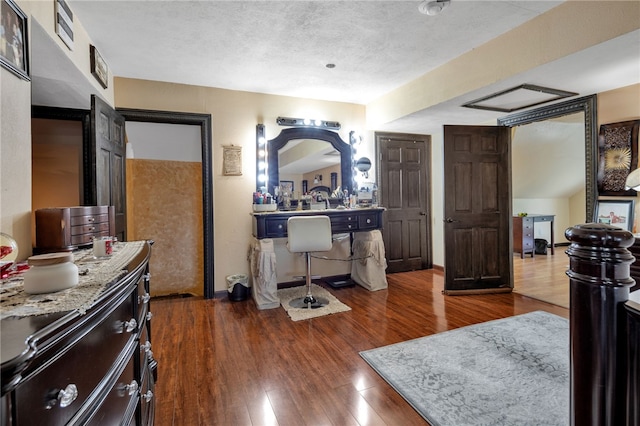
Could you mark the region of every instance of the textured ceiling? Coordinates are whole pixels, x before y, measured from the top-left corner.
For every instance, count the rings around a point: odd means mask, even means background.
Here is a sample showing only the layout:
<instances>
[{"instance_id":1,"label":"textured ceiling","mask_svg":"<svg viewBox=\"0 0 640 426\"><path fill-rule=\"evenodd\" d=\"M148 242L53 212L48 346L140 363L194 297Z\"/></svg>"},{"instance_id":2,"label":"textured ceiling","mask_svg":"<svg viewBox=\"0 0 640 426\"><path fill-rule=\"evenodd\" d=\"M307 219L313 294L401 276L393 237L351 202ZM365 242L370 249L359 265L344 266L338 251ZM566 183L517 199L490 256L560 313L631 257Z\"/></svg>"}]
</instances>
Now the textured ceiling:
<instances>
[{"instance_id":1,"label":"textured ceiling","mask_svg":"<svg viewBox=\"0 0 640 426\"><path fill-rule=\"evenodd\" d=\"M384 94L558 5L561 1L454 1L438 16L422 15L418 10L419 1L161 1L92 1L72 0L68 3L90 34L114 75L247 91L363 104ZM335 64L335 68L326 68L327 63Z\"/></svg>"}]
</instances>

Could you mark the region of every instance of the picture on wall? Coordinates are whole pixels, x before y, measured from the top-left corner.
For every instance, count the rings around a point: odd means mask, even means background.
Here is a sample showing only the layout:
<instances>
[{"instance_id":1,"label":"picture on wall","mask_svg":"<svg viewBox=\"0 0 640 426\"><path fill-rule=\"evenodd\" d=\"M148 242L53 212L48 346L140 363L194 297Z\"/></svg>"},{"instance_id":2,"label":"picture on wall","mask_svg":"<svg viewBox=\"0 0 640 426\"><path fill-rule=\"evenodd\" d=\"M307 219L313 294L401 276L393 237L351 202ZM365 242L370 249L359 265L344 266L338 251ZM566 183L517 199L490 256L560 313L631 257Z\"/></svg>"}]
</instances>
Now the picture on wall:
<instances>
[{"instance_id":1,"label":"picture on wall","mask_svg":"<svg viewBox=\"0 0 640 426\"><path fill-rule=\"evenodd\" d=\"M95 77L102 87L106 89L108 86L108 68L106 63L94 45L90 45L90 66L91 74Z\"/></svg>"},{"instance_id":2,"label":"picture on wall","mask_svg":"<svg viewBox=\"0 0 640 426\"><path fill-rule=\"evenodd\" d=\"M638 167L637 147L638 141L638 131L640 120L633 120L624 122L605 124L600 126L598 141L598 174L597 178L598 188L598 194L606 196L636 196L636 190L627 189L625 184L627 176Z\"/></svg>"},{"instance_id":3,"label":"picture on wall","mask_svg":"<svg viewBox=\"0 0 640 426\"><path fill-rule=\"evenodd\" d=\"M0 64L5 68L22 78L29 81L30 80L28 63L27 22L27 17L13 0L0 0L0 11L1 15L0 24Z\"/></svg>"},{"instance_id":4,"label":"picture on wall","mask_svg":"<svg viewBox=\"0 0 640 426\"><path fill-rule=\"evenodd\" d=\"M626 230L632 232L633 230L634 200L598 200L596 208L596 215L595 222L615 226Z\"/></svg>"}]
</instances>

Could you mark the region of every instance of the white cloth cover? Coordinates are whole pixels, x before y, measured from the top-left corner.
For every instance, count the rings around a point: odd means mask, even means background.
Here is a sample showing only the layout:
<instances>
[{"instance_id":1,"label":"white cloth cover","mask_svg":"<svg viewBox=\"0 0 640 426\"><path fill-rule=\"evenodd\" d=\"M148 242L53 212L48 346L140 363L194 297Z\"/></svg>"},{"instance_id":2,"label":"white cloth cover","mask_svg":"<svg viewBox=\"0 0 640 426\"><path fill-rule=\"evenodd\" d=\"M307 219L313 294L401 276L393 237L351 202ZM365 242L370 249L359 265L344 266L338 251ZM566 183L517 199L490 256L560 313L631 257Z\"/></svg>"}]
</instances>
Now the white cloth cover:
<instances>
[{"instance_id":1,"label":"white cloth cover","mask_svg":"<svg viewBox=\"0 0 640 426\"><path fill-rule=\"evenodd\" d=\"M353 255L354 259L352 263L351 278L359 285L371 291L375 291L387 288L388 284L386 278L386 267L385 248L380 230L374 230L365 232L357 232L354 234L353 249Z\"/></svg>"},{"instance_id":2,"label":"white cloth cover","mask_svg":"<svg viewBox=\"0 0 640 426\"><path fill-rule=\"evenodd\" d=\"M263 239L259 240L254 238L250 248L249 258L250 262L252 281L252 296L259 310L279 308L280 302L277 293L276 256L272 239Z\"/></svg>"}]
</instances>

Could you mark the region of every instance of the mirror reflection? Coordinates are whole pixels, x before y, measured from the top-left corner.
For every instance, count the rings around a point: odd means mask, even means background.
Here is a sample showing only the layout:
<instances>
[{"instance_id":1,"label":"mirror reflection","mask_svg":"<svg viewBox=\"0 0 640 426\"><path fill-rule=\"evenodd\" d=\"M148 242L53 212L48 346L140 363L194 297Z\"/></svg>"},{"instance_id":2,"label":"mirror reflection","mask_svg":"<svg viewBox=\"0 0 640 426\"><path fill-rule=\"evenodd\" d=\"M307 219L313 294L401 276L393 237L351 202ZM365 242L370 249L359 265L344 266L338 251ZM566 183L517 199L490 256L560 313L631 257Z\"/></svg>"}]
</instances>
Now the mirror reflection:
<instances>
[{"instance_id":1,"label":"mirror reflection","mask_svg":"<svg viewBox=\"0 0 640 426\"><path fill-rule=\"evenodd\" d=\"M264 182L260 182L260 172L257 177L257 188L263 188L271 194L279 194L282 190L286 191L289 201L286 206L279 202L281 209L296 208L298 199L302 199L307 194L321 195L322 200L327 206L334 207L340 204L345 190L351 195L353 174L351 145L341 139L338 133L324 129L300 127L283 129L278 136L264 143L260 140L264 133L264 126L258 125L257 143L258 159L258 169L260 169L260 156L263 151L266 162L267 177Z\"/></svg>"}]
</instances>

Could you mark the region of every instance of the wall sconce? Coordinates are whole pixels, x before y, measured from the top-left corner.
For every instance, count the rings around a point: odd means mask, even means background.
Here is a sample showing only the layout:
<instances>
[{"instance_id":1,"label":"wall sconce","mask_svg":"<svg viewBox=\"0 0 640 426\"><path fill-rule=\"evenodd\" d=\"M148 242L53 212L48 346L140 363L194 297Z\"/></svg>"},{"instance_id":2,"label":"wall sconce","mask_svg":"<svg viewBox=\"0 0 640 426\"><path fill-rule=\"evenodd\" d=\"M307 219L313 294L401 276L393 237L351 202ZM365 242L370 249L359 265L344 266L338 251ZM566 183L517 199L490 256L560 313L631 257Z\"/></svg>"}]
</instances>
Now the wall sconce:
<instances>
[{"instance_id":1,"label":"wall sconce","mask_svg":"<svg viewBox=\"0 0 640 426\"><path fill-rule=\"evenodd\" d=\"M368 171L370 170L371 166L371 162L369 158L365 157L361 157L361 158L357 160L355 164L355 168L360 172L362 173L365 178L368 178Z\"/></svg>"},{"instance_id":2,"label":"wall sconce","mask_svg":"<svg viewBox=\"0 0 640 426\"><path fill-rule=\"evenodd\" d=\"M321 128L333 130L339 130L341 127L340 123L336 121L329 121L313 119L294 118L284 117L279 117L275 120L277 124L282 126L303 127L308 127Z\"/></svg>"}]
</instances>

